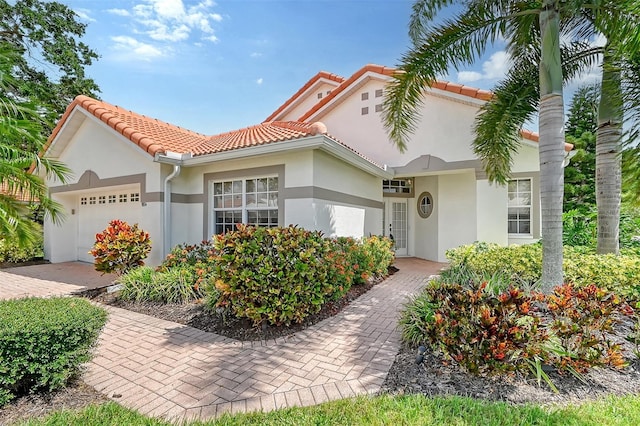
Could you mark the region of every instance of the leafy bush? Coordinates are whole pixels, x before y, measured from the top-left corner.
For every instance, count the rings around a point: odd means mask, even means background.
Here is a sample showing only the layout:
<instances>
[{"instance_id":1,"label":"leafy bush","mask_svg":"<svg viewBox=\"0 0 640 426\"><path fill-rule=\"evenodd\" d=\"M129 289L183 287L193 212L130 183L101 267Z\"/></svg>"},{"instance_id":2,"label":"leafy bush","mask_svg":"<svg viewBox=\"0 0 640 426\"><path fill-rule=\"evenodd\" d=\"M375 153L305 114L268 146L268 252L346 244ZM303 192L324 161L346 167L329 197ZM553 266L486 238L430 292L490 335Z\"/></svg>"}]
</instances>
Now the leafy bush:
<instances>
[{"instance_id":1,"label":"leafy bush","mask_svg":"<svg viewBox=\"0 0 640 426\"><path fill-rule=\"evenodd\" d=\"M188 264L175 266L164 271L154 271L151 267L141 266L126 273L117 280L122 286L120 297L124 300L140 302L179 303L184 303L200 299L205 295L198 281L195 267Z\"/></svg>"},{"instance_id":2,"label":"leafy bush","mask_svg":"<svg viewBox=\"0 0 640 426\"><path fill-rule=\"evenodd\" d=\"M0 263L4 262L17 263L24 262L43 257L43 245L42 226L38 224L33 224L39 231L37 240L28 244L24 247L20 247L15 241L0 238Z\"/></svg>"},{"instance_id":3,"label":"leafy bush","mask_svg":"<svg viewBox=\"0 0 640 426\"><path fill-rule=\"evenodd\" d=\"M521 285L533 285L539 281L541 276L541 262L542 252L540 244L504 247L496 244L476 243L449 250L446 253L452 267L465 267L477 277L487 277L497 275L501 275ZM582 287L592 284L614 292L631 300L640 300L640 257L633 255L600 255L593 253L592 249L584 247L565 247L563 267L566 281Z\"/></svg>"},{"instance_id":4,"label":"leafy bush","mask_svg":"<svg viewBox=\"0 0 640 426\"><path fill-rule=\"evenodd\" d=\"M135 267L144 265L144 260L151 250L151 243L148 233L138 228L138 223L131 226L127 223L119 220L112 220L107 227L102 233L96 234L96 240L92 250L90 252L95 258L95 269L100 272L107 273L115 272L119 274L126 272Z\"/></svg>"},{"instance_id":5,"label":"leafy bush","mask_svg":"<svg viewBox=\"0 0 640 426\"><path fill-rule=\"evenodd\" d=\"M460 266L468 269L479 276L487 276L502 275L509 280L530 284L537 282L541 278L542 268L541 260L542 254L541 244L517 245L506 247L490 243L474 243L445 251L451 266Z\"/></svg>"},{"instance_id":6,"label":"leafy bush","mask_svg":"<svg viewBox=\"0 0 640 426\"><path fill-rule=\"evenodd\" d=\"M386 237L373 236L363 239L362 243L363 249L372 260L373 267L371 273L375 276L379 277L384 276L388 273L388 269L395 259L395 253L393 250L393 241Z\"/></svg>"},{"instance_id":7,"label":"leafy bush","mask_svg":"<svg viewBox=\"0 0 640 426\"><path fill-rule=\"evenodd\" d=\"M333 295L330 297L335 300L342 298L349 290L354 283L357 275L357 269L353 263L354 258L354 254L358 249L358 245L355 239L349 238L337 238L339 239L330 240L326 242L329 246L325 253L325 260L327 264L327 275L326 280L333 288Z\"/></svg>"},{"instance_id":8,"label":"leafy bush","mask_svg":"<svg viewBox=\"0 0 640 426\"><path fill-rule=\"evenodd\" d=\"M547 296L547 307L551 317L550 331L553 336L558 339L563 350L561 354L549 354L557 358L551 362L560 369L570 369L580 372L586 372L590 367L607 365L619 368L625 365L620 344L614 343L608 338L607 334L613 332L614 326L619 320L618 316L625 305L621 298L593 285L578 289L570 284L565 284L554 289L553 293Z\"/></svg>"},{"instance_id":9,"label":"leafy bush","mask_svg":"<svg viewBox=\"0 0 640 426\"><path fill-rule=\"evenodd\" d=\"M585 212L577 210L573 210L563 213L563 244L570 246L585 246L595 248L597 243L597 211L594 207L592 210ZM620 216L619 239L621 249L640 249L640 214L640 209L622 205Z\"/></svg>"},{"instance_id":10,"label":"leafy bush","mask_svg":"<svg viewBox=\"0 0 640 426\"><path fill-rule=\"evenodd\" d=\"M353 280L355 284L365 284L370 278L384 276L388 273L388 268L396 257L392 248L393 243L389 238L373 236L359 241L351 237L340 237L335 240L335 244L346 254L348 261L351 265L355 274Z\"/></svg>"},{"instance_id":11,"label":"leafy bush","mask_svg":"<svg viewBox=\"0 0 640 426\"><path fill-rule=\"evenodd\" d=\"M219 292L218 307L229 308L237 317L250 319L257 325L265 322L276 325L302 322L307 316L320 310L322 306L338 289L336 285L328 281L331 265L327 255L332 245L317 231L308 231L292 226L285 228L260 228L238 225L237 230L214 236L214 246L217 252L215 259L215 278L211 280L209 286L214 286Z\"/></svg>"},{"instance_id":12,"label":"leafy bush","mask_svg":"<svg viewBox=\"0 0 640 426\"><path fill-rule=\"evenodd\" d=\"M188 245L190 244L180 244L174 247L162 263L156 270L160 272L166 272L173 268L187 265L193 267L195 274L195 279L193 285L196 290L203 285L203 282L211 277L214 271L214 260L215 250L213 246L213 241L209 240L204 240L198 244Z\"/></svg>"},{"instance_id":13,"label":"leafy bush","mask_svg":"<svg viewBox=\"0 0 640 426\"><path fill-rule=\"evenodd\" d=\"M404 339L415 344L427 343L472 372L491 372L529 369L531 362L542 353L542 345L546 339L546 335L540 327L541 319L536 313L535 302L540 299L538 295L528 294L514 287L493 294L488 287L486 282L479 283L471 282L464 286L456 283L450 283L439 280L431 280L423 294L412 300L402 314L400 322Z\"/></svg>"},{"instance_id":14,"label":"leafy bush","mask_svg":"<svg viewBox=\"0 0 640 426\"><path fill-rule=\"evenodd\" d=\"M41 390L51 391L65 386L69 379L78 373L79 366L91 358L90 350L94 345L107 317L106 311L93 305L84 299L74 298L53 298L45 299L30 298L26 299L0 301L0 406L17 396Z\"/></svg>"},{"instance_id":15,"label":"leafy bush","mask_svg":"<svg viewBox=\"0 0 640 426\"><path fill-rule=\"evenodd\" d=\"M611 341L609 337L621 315L633 312L620 296L593 285L577 288L569 284L558 287L548 296L510 286L505 290L503 280L487 281L477 280L473 273L460 268L429 282L424 292L409 303L402 313L400 323L404 340L417 345L425 343L442 352L445 357L456 361L471 372L484 373L520 370L535 370L544 362L559 369L582 374L592 367L606 365L619 368L625 365L620 345ZM449 281L451 277L462 278L461 283Z\"/></svg>"}]
</instances>

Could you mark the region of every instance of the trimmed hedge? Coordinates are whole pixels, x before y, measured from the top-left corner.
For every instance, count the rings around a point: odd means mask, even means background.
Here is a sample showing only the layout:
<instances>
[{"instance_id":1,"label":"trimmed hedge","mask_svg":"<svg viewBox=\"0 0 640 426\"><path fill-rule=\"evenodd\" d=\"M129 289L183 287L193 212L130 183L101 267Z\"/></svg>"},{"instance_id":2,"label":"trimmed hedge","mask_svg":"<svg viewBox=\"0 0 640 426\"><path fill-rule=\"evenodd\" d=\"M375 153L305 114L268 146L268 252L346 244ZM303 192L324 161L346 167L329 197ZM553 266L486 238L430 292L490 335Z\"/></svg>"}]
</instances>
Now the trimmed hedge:
<instances>
[{"instance_id":1,"label":"trimmed hedge","mask_svg":"<svg viewBox=\"0 0 640 426\"><path fill-rule=\"evenodd\" d=\"M593 253L593 250L583 247L565 247L563 265L565 277L565 281L583 287L593 284L604 289L612 291L631 300L640 300L640 256L632 255L600 255ZM463 266L473 273L484 276L502 275L508 279L521 284L530 285L539 281L541 277L541 270L542 248L540 244L525 245L504 247L496 244L476 243L449 250L445 253L452 266Z\"/></svg>"},{"instance_id":2,"label":"trimmed hedge","mask_svg":"<svg viewBox=\"0 0 640 426\"><path fill-rule=\"evenodd\" d=\"M28 298L22 299L0 301L0 407L17 396L42 390L49 391L64 387L70 378L77 374L80 365L91 358L90 350L94 346L100 331L106 322L107 314L105 310L95 306L86 300L77 298Z\"/></svg>"}]
</instances>

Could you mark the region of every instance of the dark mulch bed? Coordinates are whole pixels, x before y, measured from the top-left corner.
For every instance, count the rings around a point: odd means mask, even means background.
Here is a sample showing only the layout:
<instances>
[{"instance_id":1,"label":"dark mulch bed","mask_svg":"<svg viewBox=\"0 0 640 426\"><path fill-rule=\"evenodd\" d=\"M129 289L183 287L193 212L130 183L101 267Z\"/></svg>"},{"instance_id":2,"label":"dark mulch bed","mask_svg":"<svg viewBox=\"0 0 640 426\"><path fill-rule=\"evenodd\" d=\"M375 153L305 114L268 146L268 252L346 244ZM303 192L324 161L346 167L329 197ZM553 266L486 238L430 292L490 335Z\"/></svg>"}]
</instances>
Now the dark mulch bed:
<instances>
[{"instance_id":1,"label":"dark mulch bed","mask_svg":"<svg viewBox=\"0 0 640 426\"><path fill-rule=\"evenodd\" d=\"M33 259L33 260L22 262L14 263L16 262L0 262L0 269L12 268L17 267L28 266L46 264L51 263L47 260L43 259Z\"/></svg>"},{"instance_id":2,"label":"dark mulch bed","mask_svg":"<svg viewBox=\"0 0 640 426\"><path fill-rule=\"evenodd\" d=\"M633 353L634 345L623 338L631 333L633 322L629 319L624 319L617 327L614 335L610 336L613 342L620 343L629 364L626 368L619 370L611 368L595 368L583 376L584 382L569 373L559 374L555 371L548 371L549 377L559 392L553 392L543 380L539 387L536 378L521 375L505 376L478 376L470 374L453 361L446 362L440 354L427 351L423 363L417 363L418 348L404 343L394 362L383 385L383 391L395 394L417 393L432 396L457 395L486 400L507 402L516 404L527 403L542 405L556 405L577 404L608 395L640 394L640 360Z\"/></svg>"},{"instance_id":3,"label":"dark mulch bed","mask_svg":"<svg viewBox=\"0 0 640 426\"><path fill-rule=\"evenodd\" d=\"M91 387L79 380L75 380L69 386L61 390L49 393L39 393L18 398L0 409L0 425L7 425L39 417L45 416L51 412L66 409L81 409L93 404L100 404L109 401L109 399Z\"/></svg>"},{"instance_id":4,"label":"dark mulch bed","mask_svg":"<svg viewBox=\"0 0 640 426\"><path fill-rule=\"evenodd\" d=\"M182 304L169 304L128 302L118 298L118 292L108 293L94 290L80 294L101 303L133 311L189 326L205 331L211 332L242 341L265 340L289 336L338 313L352 302L384 279L379 279L363 285L353 285L343 299L326 303L320 311L307 317L304 322L287 326L270 326L254 327L251 321L244 319L239 319L208 309L203 303L197 302ZM389 274L395 273L398 269L392 266L389 270Z\"/></svg>"}]
</instances>

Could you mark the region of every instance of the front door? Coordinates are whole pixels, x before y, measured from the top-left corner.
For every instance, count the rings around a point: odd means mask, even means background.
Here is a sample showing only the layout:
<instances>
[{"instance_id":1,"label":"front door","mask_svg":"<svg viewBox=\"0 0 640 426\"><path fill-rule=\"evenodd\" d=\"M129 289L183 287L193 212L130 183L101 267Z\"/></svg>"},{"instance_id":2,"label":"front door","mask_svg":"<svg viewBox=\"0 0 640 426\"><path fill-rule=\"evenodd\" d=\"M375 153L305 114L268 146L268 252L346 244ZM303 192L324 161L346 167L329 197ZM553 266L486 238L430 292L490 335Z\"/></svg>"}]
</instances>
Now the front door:
<instances>
[{"instance_id":1,"label":"front door","mask_svg":"<svg viewBox=\"0 0 640 426\"><path fill-rule=\"evenodd\" d=\"M402 199L385 199L384 223L384 235L394 240L395 252L397 256L408 256L408 226L407 205L407 201Z\"/></svg>"}]
</instances>

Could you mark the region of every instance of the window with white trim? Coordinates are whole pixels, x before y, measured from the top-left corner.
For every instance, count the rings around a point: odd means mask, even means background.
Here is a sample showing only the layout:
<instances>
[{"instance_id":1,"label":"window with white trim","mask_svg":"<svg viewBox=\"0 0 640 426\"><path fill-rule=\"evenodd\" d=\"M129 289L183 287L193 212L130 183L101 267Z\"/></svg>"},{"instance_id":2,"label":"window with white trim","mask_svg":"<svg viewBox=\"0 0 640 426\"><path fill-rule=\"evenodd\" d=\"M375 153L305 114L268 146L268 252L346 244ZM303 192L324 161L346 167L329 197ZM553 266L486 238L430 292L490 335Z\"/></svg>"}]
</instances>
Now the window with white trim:
<instances>
[{"instance_id":1,"label":"window with white trim","mask_svg":"<svg viewBox=\"0 0 640 426\"><path fill-rule=\"evenodd\" d=\"M508 181L508 234L531 235L532 190L531 179L516 179Z\"/></svg>"},{"instance_id":2,"label":"window with white trim","mask_svg":"<svg viewBox=\"0 0 640 426\"><path fill-rule=\"evenodd\" d=\"M263 177L262 178L242 179L227 181L213 182L212 186L213 210L213 233L218 234L235 229L236 223L244 223L250 225L264 227L275 227L279 225L278 196L278 177Z\"/></svg>"}]
</instances>

